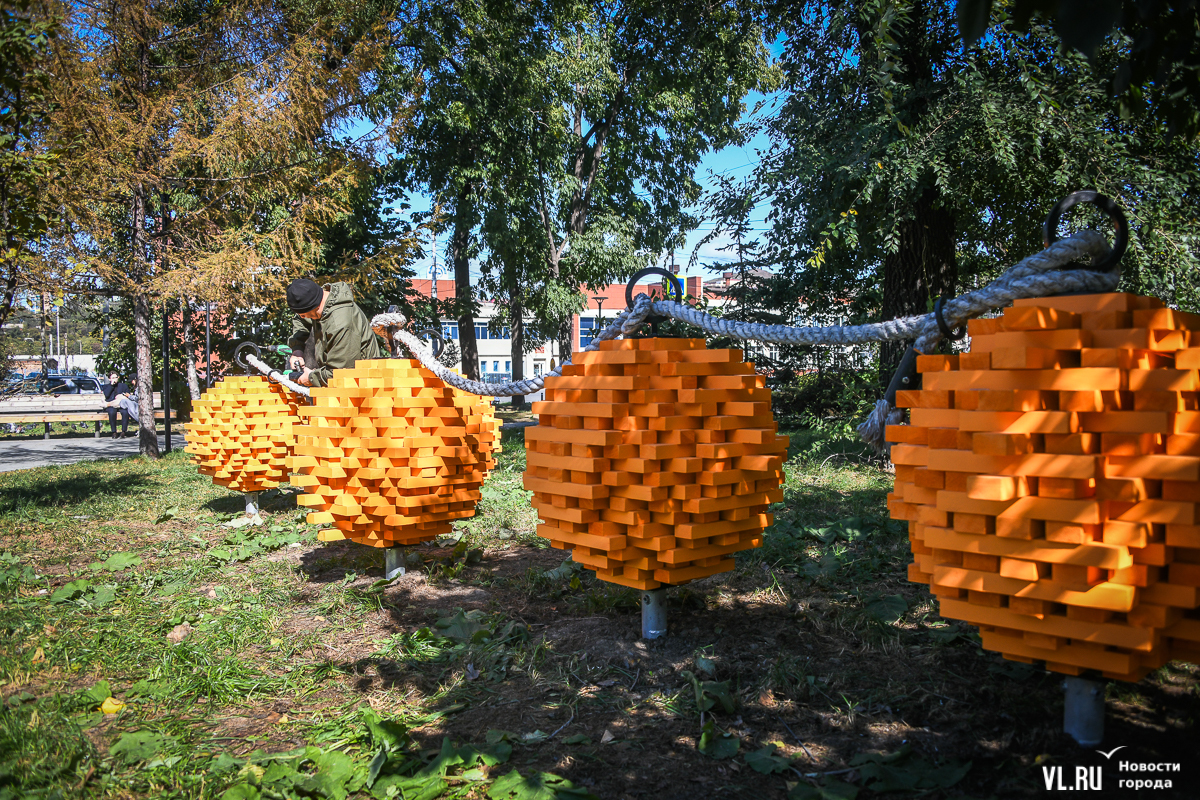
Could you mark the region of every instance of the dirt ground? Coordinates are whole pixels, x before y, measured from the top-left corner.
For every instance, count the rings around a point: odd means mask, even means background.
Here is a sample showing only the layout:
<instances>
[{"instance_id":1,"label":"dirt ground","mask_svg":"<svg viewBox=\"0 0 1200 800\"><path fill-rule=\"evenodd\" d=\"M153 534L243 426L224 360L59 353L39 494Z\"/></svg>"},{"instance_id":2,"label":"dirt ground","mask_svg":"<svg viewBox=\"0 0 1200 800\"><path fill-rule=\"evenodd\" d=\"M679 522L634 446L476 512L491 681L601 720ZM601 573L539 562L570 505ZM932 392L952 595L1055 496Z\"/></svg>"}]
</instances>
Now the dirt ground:
<instances>
[{"instance_id":1,"label":"dirt ground","mask_svg":"<svg viewBox=\"0 0 1200 800\"><path fill-rule=\"evenodd\" d=\"M401 686L415 693L431 692L445 676L371 658L372 640L417 629L456 609L500 612L527 625L532 640L546 649L546 674L511 675L497 692L481 685L465 708L414 731L425 747L436 748L443 736L480 743L492 729L554 733L546 743L520 749L519 767L558 773L604 798L691 798L716 795L751 798L783 798L800 775L763 775L734 760L713 760L696 751L701 722L692 710L661 701L688 691L698 652L716 665L714 679L730 681L739 700L738 712L717 718L718 726L742 740L742 754L775 741L803 775L854 782L860 777L845 765L861 752L893 753L906 745L932 763L972 763L967 777L952 789L925 793L937 797L1028 797L1045 795L1043 765L1064 765L1069 780L1076 766L1101 767L1112 796L1136 796L1115 786L1128 775L1063 733L1061 677L985 654L965 637L948 644L912 643L906 634L859 637L846 622L837 598L805 593L809 583L786 573L720 575L671 592L668 637L654 641L641 640L638 594L628 591L625 607L589 614L566 601L542 602L503 584L526 573L554 568L563 561L560 551L515 547L487 551L475 574L488 571L495 583L484 588L459 579L431 586L422 572L411 572L387 589L384 608L363 620L361 629L343 634L330 658L347 667L356 692ZM1198 669L1175 663L1135 687L1113 685L1108 702L1105 750L1123 744L1142 762L1175 762L1184 765L1179 788L1154 792L1152 797L1200 797ZM286 554L301 563L313 584L343 580L347 569L336 565L341 543ZM923 593L896 575L893 588L919 599ZM298 632L313 621L300 614L282 632ZM564 739L584 733L591 742L569 746ZM286 708L259 712L264 724ZM449 551L429 548L421 555L435 559ZM564 702L569 691L576 697L573 710Z\"/></svg>"}]
</instances>

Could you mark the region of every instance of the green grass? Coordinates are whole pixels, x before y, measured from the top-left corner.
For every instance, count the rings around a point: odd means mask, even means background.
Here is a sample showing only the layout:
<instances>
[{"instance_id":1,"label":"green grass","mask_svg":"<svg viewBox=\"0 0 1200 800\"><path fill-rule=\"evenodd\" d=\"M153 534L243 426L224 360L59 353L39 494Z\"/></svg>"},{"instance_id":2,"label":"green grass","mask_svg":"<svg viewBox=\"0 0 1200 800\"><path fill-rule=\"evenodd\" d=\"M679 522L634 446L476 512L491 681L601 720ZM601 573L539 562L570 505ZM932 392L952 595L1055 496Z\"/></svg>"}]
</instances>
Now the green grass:
<instances>
[{"instance_id":1,"label":"green grass","mask_svg":"<svg viewBox=\"0 0 1200 800\"><path fill-rule=\"evenodd\" d=\"M761 548L739 555L735 572L671 591L672 636L647 650L633 645L640 593L598 581L534 534L537 521L520 482L525 460L520 435L508 437L477 512L437 547L412 548L420 580L387 584L379 551L342 542L320 545L288 487L263 495L266 526L233 530L220 524L242 513L240 498L200 477L180 452L153 463L138 458L0 474L0 798L122 798L481 797L522 779L517 797L622 796L632 787L653 796L643 765L698 796L785 797L788 778L832 771L870 791L870 779L841 772L858 752L892 752L901 774L948 776L971 761L967 784L985 793L1009 780L1018 795L1035 787L1034 760L1062 746L1029 728L998 756L979 744L1010 719L1043 720L1056 691L1053 677L981 652L972 629L939 619L925 588L907 583L908 535L883 509L891 476L851 440L810 431L793 433L783 497ZM1153 716L1155 691L1177 691L1192 699L1171 713L1185 728L1199 696L1196 671L1171 664L1148 684L1122 688L1113 698ZM955 745L947 732L917 755L901 748L900 740L919 741L930 731L971 731ZM743 744L734 759L713 759L732 733ZM545 632L573 623L584 627L576 638L548 637ZM577 792L549 775L590 776ZM99 710L110 695L125 704L115 715ZM591 640L620 634L599 651Z\"/></svg>"}]
</instances>

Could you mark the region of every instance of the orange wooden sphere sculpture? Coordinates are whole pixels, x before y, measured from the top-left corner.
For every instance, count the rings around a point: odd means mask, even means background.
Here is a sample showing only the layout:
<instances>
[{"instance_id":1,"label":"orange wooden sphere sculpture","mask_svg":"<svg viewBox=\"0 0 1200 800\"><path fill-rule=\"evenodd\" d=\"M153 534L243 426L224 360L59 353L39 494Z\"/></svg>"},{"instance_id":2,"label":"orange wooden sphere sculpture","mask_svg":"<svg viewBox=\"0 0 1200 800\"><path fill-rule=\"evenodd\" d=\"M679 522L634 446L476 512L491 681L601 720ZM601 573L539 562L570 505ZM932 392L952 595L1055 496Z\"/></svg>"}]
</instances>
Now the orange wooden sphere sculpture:
<instances>
[{"instance_id":1,"label":"orange wooden sphere sculpture","mask_svg":"<svg viewBox=\"0 0 1200 800\"><path fill-rule=\"evenodd\" d=\"M1098 294L1019 300L999 318L970 321L971 351L957 356L921 356L922 390L897 393L897 404L912 408L909 426L888 426L897 484L888 502L894 518L908 520L914 560L908 577L930 585L944 616L978 625L984 648L1067 675L1095 669L1110 678L1135 681L1172 658L1200 662L1200 377L1200 316L1172 311L1157 300L1125 294Z\"/></svg>"},{"instance_id":2,"label":"orange wooden sphere sculpture","mask_svg":"<svg viewBox=\"0 0 1200 800\"><path fill-rule=\"evenodd\" d=\"M214 483L238 491L252 493L276 487L287 480L287 460L294 444L293 424L296 420L296 405L289 392L262 376L233 376L221 380L193 403L192 420L185 425L186 452L190 453L201 474L210 475Z\"/></svg>"},{"instance_id":3,"label":"orange wooden sphere sculpture","mask_svg":"<svg viewBox=\"0 0 1200 800\"><path fill-rule=\"evenodd\" d=\"M702 339L649 338L602 342L598 351L577 353L561 377L546 378L546 401L533 404L540 425L526 430L527 468L524 488L534 491L533 504L544 521L537 533L561 549L572 548L574 561L594 570L602 580L644 590L678 584L733 569L735 552L759 546L764 529L773 521L767 505L780 500L788 438L777 434L770 404L770 391L737 349L707 350Z\"/></svg>"},{"instance_id":4,"label":"orange wooden sphere sculpture","mask_svg":"<svg viewBox=\"0 0 1200 800\"><path fill-rule=\"evenodd\" d=\"M416 544L451 531L451 520L473 516L486 473L493 467L497 440L497 426L490 399L471 395L449 387L415 360L405 359L360 360L353 369L335 370L328 386L311 390L315 405L301 407L298 412L308 423L297 427L297 443L292 461L292 484L307 491L297 501L311 509L307 522L335 526L318 534L321 541L347 539L378 547Z\"/></svg>"}]
</instances>

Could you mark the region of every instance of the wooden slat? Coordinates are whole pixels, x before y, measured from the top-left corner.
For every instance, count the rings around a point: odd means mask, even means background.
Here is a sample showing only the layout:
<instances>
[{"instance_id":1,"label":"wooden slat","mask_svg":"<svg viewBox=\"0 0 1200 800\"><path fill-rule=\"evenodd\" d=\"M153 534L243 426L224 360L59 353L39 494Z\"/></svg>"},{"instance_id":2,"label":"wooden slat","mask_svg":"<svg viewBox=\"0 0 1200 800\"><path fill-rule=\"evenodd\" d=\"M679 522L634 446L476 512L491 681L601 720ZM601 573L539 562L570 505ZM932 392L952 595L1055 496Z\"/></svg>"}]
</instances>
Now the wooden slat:
<instances>
[{"instance_id":1,"label":"wooden slat","mask_svg":"<svg viewBox=\"0 0 1200 800\"><path fill-rule=\"evenodd\" d=\"M31 423L107 421L108 417L107 413L75 414L65 412L52 414L32 415L24 415L0 413L0 423ZM165 419L163 411L156 411L155 419ZM172 410L171 415L173 421L179 419L179 414L176 410Z\"/></svg>"}]
</instances>

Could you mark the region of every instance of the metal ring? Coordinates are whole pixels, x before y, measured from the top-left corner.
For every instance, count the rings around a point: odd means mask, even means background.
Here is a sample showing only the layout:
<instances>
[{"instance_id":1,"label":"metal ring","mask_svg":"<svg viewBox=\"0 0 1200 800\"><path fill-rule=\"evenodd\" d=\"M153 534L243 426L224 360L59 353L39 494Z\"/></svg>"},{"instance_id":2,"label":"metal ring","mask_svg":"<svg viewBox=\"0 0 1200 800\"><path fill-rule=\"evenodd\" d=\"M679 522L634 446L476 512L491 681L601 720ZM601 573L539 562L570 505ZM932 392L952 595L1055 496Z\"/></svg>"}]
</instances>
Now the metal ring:
<instances>
[{"instance_id":1,"label":"metal ring","mask_svg":"<svg viewBox=\"0 0 1200 800\"><path fill-rule=\"evenodd\" d=\"M1088 268L1098 271L1107 271L1116 265L1127 249L1129 239L1128 222L1124 212L1117 203L1110 198L1093 190L1081 190L1073 193L1060 200L1051 210L1044 224L1043 233L1043 240L1046 247L1058 240L1057 229L1063 213L1078 203L1091 203L1109 216L1115 228L1115 240L1110 254L1105 258L1093 264Z\"/></svg>"},{"instance_id":2,"label":"metal ring","mask_svg":"<svg viewBox=\"0 0 1200 800\"><path fill-rule=\"evenodd\" d=\"M242 354L243 350L248 349L253 349L255 356L261 360L261 348L255 343L251 341L245 341L238 345L235 350L233 358L235 362L245 370L247 374L253 374L253 368L243 359Z\"/></svg>"},{"instance_id":3,"label":"metal ring","mask_svg":"<svg viewBox=\"0 0 1200 800\"><path fill-rule=\"evenodd\" d=\"M966 334L966 327L960 328L956 335L946 322L943 316L943 307L945 302L953 298L939 297L934 306L934 310L935 318L940 330L945 338L952 340L960 340L964 338Z\"/></svg>"},{"instance_id":4,"label":"metal ring","mask_svg":"<svg viewBox=\"0 0 1200 800\"><path fill-rule=\"evenodd\" d=\"M417 336L423 336L427 335L431 337L431 348L435 358L440 358L445 349L445 340L443 334L435 329L429 328L418 332Z\"/></svg>"},{"instance_id":5,"label":"metal ring","mask_svg":"<svg viewBox=\"0 0 1200 800\"><path fill-rule=\"evenodd\" d=\"M682 285L677 276L662 267L648 267L637 272L630 280L626 288L625 297L628 308L632 308L634 304L633 288L639 280L650 275L660 275L668 278L676 297L676 302L682 303L684 295Z\"/></svg>"}]
</instances>

